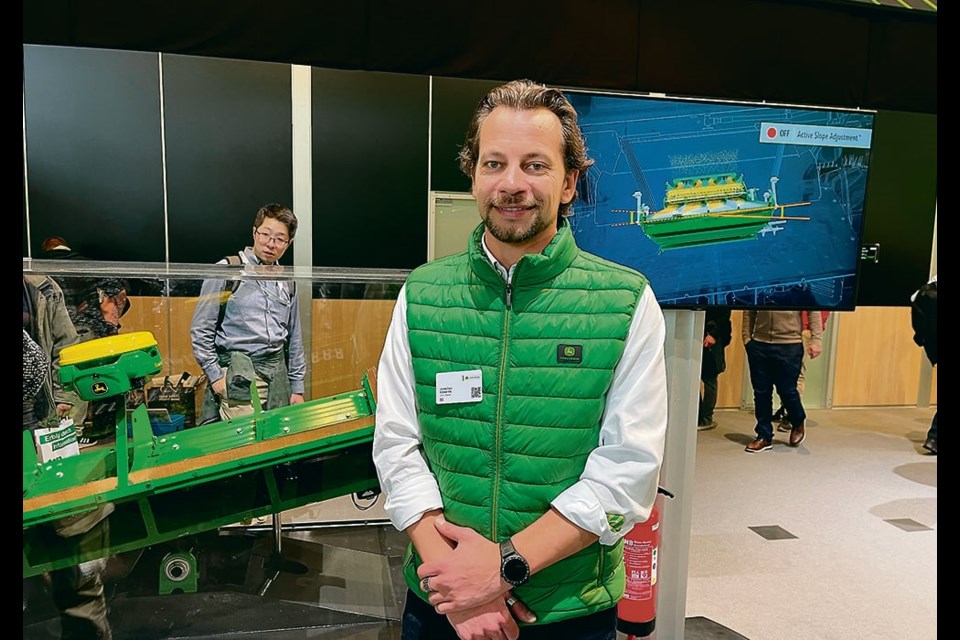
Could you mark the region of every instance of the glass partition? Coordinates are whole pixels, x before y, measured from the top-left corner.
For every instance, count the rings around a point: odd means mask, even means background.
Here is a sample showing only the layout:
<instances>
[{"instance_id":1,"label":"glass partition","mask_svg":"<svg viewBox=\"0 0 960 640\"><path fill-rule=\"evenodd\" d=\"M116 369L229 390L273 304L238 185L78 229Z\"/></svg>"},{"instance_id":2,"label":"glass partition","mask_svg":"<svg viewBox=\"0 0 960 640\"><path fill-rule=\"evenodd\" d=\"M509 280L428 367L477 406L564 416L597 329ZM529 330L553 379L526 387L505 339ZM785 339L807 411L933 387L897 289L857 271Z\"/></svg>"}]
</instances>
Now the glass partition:
<instances>
[{"instance_id":1,"label":"glass partition","mask_svg":"<svg viewBox=\"0 0 960 640\"><path fill-rule=\"evenodd\" d=\"M187 534L243 523L254 526L287 511L287 522L329 524L371 507L379 491L369 452L376 401L376 368L395 302L407 272L398 270L325 269L252 265L169 264L25 259L24 322L39 343L50 344L44 333L53 334L36 318L50 317L39 295L29 306L26 282L46 290L45 278L60 284L68 317L80 334L80 342L47 356L59 366L50 375L74 396L58 403L71 411L77 434L62 431L48 408L24 410L24 575L175 539ZM204 370L195 358L191 330L199 303L207 304L207 318L243 324L249 315L287 308L296 301L304 348L304 404L273 403L273 393L258 396L262 361L250 375L219 359L227 384L240 386L220 393L215 403ZM113 509L110 546L89 551L70 544L52 545L39 537L41 529L65 517L84 514L107 503ZM242 307L253 286L279 301L277 307ZM243 401L244 394L253 401L251 411L224 415L224 399ZM223 316L230 303L245 311ZM327 511L315 504L340 501ZM270 322L263 322L264 331L276 330Z\"/></svg>"},{"instance_id":2,"label":"glass partition","mask_svg":"<svg viewBox=\"0 0 960 640\"><path fill-rule=\"evenodd\" d=\"M384 269L346 269L291 267L273 267L269 271L242 265L179 264L23 259L23 273L51 276L63 289L68 309L83 303L99 281L118 280L125 286L130 306L120 319L120 334L147 330L156 337L163 362L161 375L177 380L185 374L199 377L202 372L193 355L190 334L190 326L204 279L215 279L236 281L284 281L296 283L307 368L305 399L318 398L357 388L365 371L376 366L397 295L408 271Z\"/></svg>"}]
</instances>

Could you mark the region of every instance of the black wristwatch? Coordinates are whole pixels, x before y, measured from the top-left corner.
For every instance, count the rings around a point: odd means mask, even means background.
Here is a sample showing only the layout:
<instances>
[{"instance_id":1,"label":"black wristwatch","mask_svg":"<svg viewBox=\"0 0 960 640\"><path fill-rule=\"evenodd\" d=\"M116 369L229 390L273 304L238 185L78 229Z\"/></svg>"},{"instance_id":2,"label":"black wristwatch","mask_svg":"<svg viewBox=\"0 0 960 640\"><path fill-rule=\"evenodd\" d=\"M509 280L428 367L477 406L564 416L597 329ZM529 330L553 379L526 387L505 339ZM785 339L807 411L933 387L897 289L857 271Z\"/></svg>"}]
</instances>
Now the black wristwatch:
<instances>
[{"instance_id":1,"label":"black wristwatch","mask_svg":"<svg viewBox=\"0 0 960 640\"><path fill-rule=\"evenodd\" d=\"M510 539L500 542L501 560L500 574L504 581L515 587L521 586L527 582L530 576L530 570L529 565L523 556L518 553Z\"/></svg>"}]
</instances>

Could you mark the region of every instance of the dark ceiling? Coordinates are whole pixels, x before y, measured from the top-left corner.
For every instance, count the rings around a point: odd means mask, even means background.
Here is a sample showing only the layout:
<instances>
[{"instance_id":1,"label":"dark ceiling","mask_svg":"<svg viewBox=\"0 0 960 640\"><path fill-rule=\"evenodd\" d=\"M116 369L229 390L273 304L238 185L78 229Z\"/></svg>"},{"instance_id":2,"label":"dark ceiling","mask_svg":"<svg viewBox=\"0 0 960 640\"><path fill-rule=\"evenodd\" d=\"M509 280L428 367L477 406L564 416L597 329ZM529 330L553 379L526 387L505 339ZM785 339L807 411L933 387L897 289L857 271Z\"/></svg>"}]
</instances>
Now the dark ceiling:
<instances>
[{"instance_id":1,"label":"dark ceiling","mask_svg":"<svg viewBox=\"0 0 960 640\"><path fill-rule=\"evenodd\" d=\"M497 80L527 77L560 86L666 93L671 95L766 101L937 113L937 6L929 0L612 0L588 2L568 0L489 1L480 5L445 1L356 0L338 3L295 0L210 2L87 0L32 0L23 4L23 43L32 44L135 50L289 63L322 67Z\"/></svg>"}]
</instances>

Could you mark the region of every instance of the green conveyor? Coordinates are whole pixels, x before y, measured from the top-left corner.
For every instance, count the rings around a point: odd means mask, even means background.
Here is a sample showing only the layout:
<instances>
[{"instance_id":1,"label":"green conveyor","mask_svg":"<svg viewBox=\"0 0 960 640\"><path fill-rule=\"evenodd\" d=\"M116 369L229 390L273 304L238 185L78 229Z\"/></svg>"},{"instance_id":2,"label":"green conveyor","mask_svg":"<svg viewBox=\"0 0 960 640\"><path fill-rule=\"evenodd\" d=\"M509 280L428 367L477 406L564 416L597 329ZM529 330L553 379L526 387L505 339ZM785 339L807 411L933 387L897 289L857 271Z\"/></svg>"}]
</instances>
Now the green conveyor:
<instances>
[{"instance_id":1,"label":"green conveyor","mask_svg":"<svg viewBox=\"0 0 960 640\"><path fill-rule=\"evenodd\" d=\"M320 399L159 436L153 434L146 406L140 405L132 411L132 433L128 436L126 412L121 403L116 422L116 445L111 448L84 450L78 455L40 463L30 432L23 432L23 577L215 529L221 526L376 487L377 481L370 454L375 410L375 379L372 371L365 375L359 389ZM137 388L163 366L151 334L142 332L95 340L65 349L61 356L61 381L85 399L109 397ZM107 518L108 544L98 535L58 536L55 524L109 504L114 508ZM260 406L252 384L254 406Z\"/></svg>"}]
</instances>

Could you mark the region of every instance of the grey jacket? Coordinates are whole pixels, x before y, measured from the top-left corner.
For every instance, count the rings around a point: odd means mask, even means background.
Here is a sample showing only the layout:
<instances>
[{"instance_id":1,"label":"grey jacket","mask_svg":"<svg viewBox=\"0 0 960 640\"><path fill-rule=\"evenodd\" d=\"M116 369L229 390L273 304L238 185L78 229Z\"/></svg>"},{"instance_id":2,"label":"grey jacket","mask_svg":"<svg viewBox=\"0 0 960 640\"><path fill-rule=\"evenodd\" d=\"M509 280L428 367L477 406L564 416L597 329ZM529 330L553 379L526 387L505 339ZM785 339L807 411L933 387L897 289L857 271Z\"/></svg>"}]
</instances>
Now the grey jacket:
<instances>
[{"instance_id":1,"label":"grey jacket","mask_svg":"<svg viewBox=\"0 0 960 640\"><path fill-rule=\"evenodd\" d=\"M32 294L32 300L36 340L45 354L49 368L49 374L44 382L44 392L47 399L48 413L46 418L56 416L56 404L73 404L70 414L77 421L81 421L86 412L86 402L80 400L76 394L64 390L60 382L59 374L60 366L60 352L65 347L79 342L78 335L69 317L61 288L50 277L34 274L23 274L24 284Z\"/></svg>"}]
</instances>

